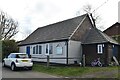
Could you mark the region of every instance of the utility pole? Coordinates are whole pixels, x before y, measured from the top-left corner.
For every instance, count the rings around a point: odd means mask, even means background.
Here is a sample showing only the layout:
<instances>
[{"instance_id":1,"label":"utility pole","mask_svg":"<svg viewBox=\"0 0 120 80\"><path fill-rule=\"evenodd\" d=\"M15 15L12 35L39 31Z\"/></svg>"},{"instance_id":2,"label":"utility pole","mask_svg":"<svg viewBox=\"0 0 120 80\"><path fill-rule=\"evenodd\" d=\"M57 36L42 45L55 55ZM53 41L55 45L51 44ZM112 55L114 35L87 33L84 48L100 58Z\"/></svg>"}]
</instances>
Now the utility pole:
<instances>
[{"instance_id":1,"label":"utility pole","mask_svg":"<svg viewBox=\"0 0 120 80\"><path fill-rule=\"evenodd\" d=\"M49 55L47 55L47 67L49 67Z\"/></svg>"},{"instance_id":2,"label":"utility pole","mask_svg":"<svg viewBox=\"0 0 120 80\"><path fill-rule=\"evenodd\" d=\"M85 67L85 54L83 54L83 67Z\"/></svg>"}]
</instances>

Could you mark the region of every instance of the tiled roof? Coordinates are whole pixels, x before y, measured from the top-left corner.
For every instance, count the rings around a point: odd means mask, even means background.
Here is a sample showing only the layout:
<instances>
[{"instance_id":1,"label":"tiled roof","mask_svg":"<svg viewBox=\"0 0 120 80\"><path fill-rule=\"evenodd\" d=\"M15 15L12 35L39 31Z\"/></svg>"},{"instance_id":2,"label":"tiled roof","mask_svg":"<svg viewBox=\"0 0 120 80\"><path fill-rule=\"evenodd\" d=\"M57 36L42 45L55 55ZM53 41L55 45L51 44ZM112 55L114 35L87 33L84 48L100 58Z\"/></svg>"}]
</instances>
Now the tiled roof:
<instances>
[{"instance_id":1,"label":"tiled roof","mask_svg":"<svg viewBox=\"0 0 120 80\"><path fill-rule=\"evenodd\" d=\"M105 30L102 32L105 32L111 28L116 26L117 24L119 28L120 27L120 23L118 22L116 22L116 23L109 27Z\"/></svg>"},{"instance_id":2,"label":"tiled roof","mask_svg":"<svg viewBox=\"0 0 120 80\"><path fill-rule=\"evenodd\" d=\"M35 43L45 42L59 40L65 40L65 39L69 40L71 36L78 27L80 27L80 23L82 23L85 18L89 16L88 14L84 14L84 15L76 17L71 19L65 20L60 22L45 26L46 27L41 27L37 29L24 40L18 45L23 45ZM82 40L80 41L84 44L89 44L100 43L104 43L108 42L116 44L119 44L116 41L111 38L101 31L94 27L89 26L91 27L84 33L86 33ZM77 34L80 35L77 37L81 36L81 34ZM88 24L84 24L85 26ZM83 26L82 28L84 28ZM81 28L80 30L82 30Z\"/></svg>"},{"instance_id":3,"label":"tiled roof","mask_svg":"<svg viewBox=\"0 0 120 80\"><path fill-rule=\"evenodd\" d=\"M95 28L91 28L86 34L85 39L81 42L84 44L89 44L100 43L104 43L109 42L114 44L118 44L116 41L101 31Z\"/></svg>"},{"instance_id":4,"label":"tiled roof","mask_svg":"<svg viewBox=\"0 0 120 80\"><path fill-rule=\"evenodd\" d=\"M36 30L31 34L23 41L22 41L20 45L25 44L35 43L49 41L56 40L69 39L70 36L78 26L81 22L87 15L88 14L83 14L85 15L80 16L70 19L59 22L54 24L48 25L44 27L41 27Z\"/></svg>"}]
</instances>

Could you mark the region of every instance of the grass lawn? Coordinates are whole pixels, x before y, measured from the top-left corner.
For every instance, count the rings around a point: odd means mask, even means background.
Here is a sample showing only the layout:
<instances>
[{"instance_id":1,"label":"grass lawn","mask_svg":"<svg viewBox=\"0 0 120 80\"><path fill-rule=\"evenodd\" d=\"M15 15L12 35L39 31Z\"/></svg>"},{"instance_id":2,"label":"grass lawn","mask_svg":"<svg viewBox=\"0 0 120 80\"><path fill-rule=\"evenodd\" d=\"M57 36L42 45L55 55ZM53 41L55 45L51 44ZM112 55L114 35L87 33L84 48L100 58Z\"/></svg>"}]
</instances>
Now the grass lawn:
<instances>
[{"instance_id":1,"label":"grass lawn","mask_svg":"<svg viewBox=\"0 0 120 80\"><path fill-rule=\"evenodd\" d=\"M62 67L58 66L60 67L56 66L54 66L46 67L45 65L35 64L34 65L33 70L36 71L50 74L58 76L63 76L63 77L67 76L68 77L81 76L87 74L93 74L97 72L102 72L115 71L113 70L118 71L118 67L77 67L79 66L75 67L65 66L66 67L60 66ZM115 74L112 76L117 77L118 77L118 74ZM101 77L103 77L102 75Z\"/></svg>"}]
</instances>

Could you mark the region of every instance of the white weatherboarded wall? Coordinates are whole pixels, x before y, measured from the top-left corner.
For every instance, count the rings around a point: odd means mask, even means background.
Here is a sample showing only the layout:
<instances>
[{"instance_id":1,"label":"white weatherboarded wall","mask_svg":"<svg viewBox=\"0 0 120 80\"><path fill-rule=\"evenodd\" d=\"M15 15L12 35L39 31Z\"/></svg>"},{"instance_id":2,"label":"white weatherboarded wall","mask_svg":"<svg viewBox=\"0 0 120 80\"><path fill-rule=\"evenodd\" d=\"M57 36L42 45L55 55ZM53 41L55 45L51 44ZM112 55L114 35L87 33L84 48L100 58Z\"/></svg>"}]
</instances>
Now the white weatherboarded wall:
<instances>
[{"instance_id":1,"label":"white weatherboarded wall","mask_svg":"<svg viewBox=\"0 0 120 80\"><path fill-rule=\"evenodd\" d=\"M26 53L26 46L20 46L19 48L19 52L24 53Z\"/></svg>"},{"instance_id":2,"label":"white weatherboarded wall","mask_svg":"<svg viewBox=\"0 0 120 80\"><path fill-rule=\"evenodd\" d=\"M68 43L68 56L69 60L68 58L68 64L74 64L74 63L76 60L78 64L81 60L82 56L82 51L81 42L77 41L72 41L71 39Z\"/></svg>"},{"instance_id":3,"label":"white weatherboarded wall","mask_svg":"<svg viewBox=\"0 0 120 80\"><path fill-rule=\"evenodd\" d=\"M29 45L24 46L20 46L19 51L20 52L24 52L22 53L26 52L26 47L29 46L30 46L30 54L33 58L34 56L33 61L37 61L46 62L47 60L46 56L47 58L46 53L46 44L52 44L52 48L53 46L52 50L53 52L54 53L50 54L50 58L53 58L49 60L51 61L49 62L57 63L66 64L66 49L67 51L66 46L66 42L65 41L63 42L59 42L49 43L39 44ZM36 46L37 45L39 46L40 45L42 46L42 54L33 54L33 47ZM55 54L57 53L56 50L57 52L56 48L58 45L62 47L62 54Z\"/></svg>"}]
</instances>

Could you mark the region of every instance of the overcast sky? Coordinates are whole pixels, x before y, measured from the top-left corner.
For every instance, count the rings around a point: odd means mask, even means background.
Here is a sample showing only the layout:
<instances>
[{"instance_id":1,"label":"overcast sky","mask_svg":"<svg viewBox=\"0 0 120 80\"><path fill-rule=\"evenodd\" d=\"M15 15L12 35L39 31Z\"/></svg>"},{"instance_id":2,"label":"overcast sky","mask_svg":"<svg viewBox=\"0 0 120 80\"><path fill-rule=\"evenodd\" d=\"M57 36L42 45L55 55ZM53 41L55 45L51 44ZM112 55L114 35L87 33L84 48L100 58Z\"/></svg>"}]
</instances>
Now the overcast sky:
<instances>
[{"instance_id":1,"label":"overcast sky","mask_svg":"<svg viewBox=\"0 0 120 80\"><path fill-rule=\"evenodd\" d=\"M64 20L71 18L76 17L78 10L80 13L78 14L83 14L83 6L87 4L91 4L93 8L94 9L98 8L100 5L107 1L107 3L103 5L103 6L96 10L96 12L101 16L101 20L100 24L104 27L100 29L103 30L109 27L113 24L118 21L118 3L120 0L0 0L0 9L2 10L11 16L11 17L19 22L19 33L13 38L19 41L24 39L31 33L36 29L39 27L43 27L43 26L47 25Z\"/></svg>"}]
</instances>

